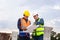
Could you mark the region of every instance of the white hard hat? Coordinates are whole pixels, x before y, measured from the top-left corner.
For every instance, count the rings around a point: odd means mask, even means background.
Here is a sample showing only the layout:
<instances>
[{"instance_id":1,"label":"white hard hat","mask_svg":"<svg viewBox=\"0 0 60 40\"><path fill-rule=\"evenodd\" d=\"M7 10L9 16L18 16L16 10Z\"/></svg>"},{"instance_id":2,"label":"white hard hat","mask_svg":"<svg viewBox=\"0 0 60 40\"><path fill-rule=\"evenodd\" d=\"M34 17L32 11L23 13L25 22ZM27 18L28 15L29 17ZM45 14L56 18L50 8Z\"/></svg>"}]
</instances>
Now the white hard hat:
<instances>
[{"instance_id":1,"label":"white hard hat","mask_svg":"<svg viewBox=\"0 0 60 40\"><path fill-rule=\"evenodd\" d=\"M33 13L33 16L37 15L39 13Z\"/></svg>"}]
</instances>

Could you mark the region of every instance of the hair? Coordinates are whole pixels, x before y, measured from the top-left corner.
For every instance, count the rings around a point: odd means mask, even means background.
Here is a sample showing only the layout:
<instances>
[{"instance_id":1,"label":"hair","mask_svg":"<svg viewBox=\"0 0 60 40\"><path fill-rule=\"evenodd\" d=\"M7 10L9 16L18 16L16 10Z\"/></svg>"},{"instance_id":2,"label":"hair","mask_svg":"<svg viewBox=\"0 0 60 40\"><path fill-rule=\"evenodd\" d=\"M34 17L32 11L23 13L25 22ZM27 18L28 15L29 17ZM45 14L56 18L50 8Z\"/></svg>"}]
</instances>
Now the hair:
<instances>
[{"instance_id":1,"label":"hair","mask_svg":"<svg viewBox=\"0 0 60 40\"><path fill-rule=\"evenodd\" d=\"M37 14L36 14L37 16L39 15Z\"/></svg>"}]
</instances>

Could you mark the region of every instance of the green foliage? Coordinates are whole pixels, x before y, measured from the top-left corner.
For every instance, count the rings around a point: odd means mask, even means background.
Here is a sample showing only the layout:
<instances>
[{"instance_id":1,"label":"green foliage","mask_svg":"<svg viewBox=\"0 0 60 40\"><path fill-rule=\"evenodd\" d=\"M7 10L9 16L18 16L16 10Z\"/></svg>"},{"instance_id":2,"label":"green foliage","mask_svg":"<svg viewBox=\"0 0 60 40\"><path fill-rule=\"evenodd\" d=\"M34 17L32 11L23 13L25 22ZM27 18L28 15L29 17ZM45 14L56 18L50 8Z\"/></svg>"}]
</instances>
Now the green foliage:
<instances>
[{"instance_id":1,"label":"green foliage","mask_svg":"<svg viewBox=\"0 0 60 40\"><path fill-rule=\"evenodd\" d=\"M60 40L60 34L59 32L56 36L56 32L52 31L51 34L51 40Z\"/></svg>"}]
</instances>

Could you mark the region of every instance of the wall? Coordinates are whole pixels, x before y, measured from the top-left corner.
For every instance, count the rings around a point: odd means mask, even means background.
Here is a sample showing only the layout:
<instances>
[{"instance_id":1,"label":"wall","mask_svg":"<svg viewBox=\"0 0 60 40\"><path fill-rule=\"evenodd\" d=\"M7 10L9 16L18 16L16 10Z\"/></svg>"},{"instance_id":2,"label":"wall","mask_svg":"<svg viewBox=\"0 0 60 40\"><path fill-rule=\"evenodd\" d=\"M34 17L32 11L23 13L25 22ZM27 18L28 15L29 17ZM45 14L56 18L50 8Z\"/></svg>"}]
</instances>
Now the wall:
<instances>
[{"instance_id":1,"label":"wall","mask_svg":"<svg viewBox=\"0 0 60 40\"><path fill-rule=\"evenodd\" d=\"M11 34L9 33L0 33L0 40L11 40L10 37Z\"/></svg>"}]
</instances>

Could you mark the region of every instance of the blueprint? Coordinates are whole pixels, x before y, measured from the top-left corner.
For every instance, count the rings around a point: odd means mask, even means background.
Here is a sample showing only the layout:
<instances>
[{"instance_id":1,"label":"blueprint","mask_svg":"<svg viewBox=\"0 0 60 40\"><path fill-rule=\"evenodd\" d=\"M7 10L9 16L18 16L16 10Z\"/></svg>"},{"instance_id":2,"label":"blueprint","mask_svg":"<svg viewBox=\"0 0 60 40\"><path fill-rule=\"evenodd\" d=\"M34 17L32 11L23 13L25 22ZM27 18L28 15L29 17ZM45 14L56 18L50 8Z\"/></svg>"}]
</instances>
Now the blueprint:
<instances>
[{"instance_id":1,"label":"blueprint","mask_svg":"<svg viewBox=\"0 0 60 40\"><path fill-rule=\"evenodd\" d=\"M34 29L35 29L39 26L37 25L32 25L26 28L28 29L24 32L27 32L32 33Z\"/></svg>"}]
</instances>

